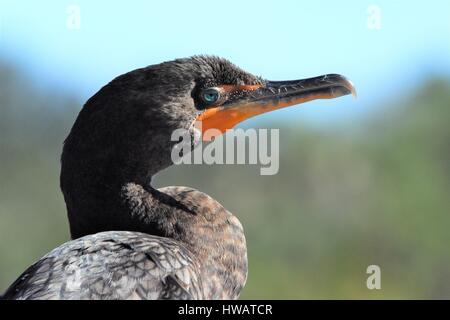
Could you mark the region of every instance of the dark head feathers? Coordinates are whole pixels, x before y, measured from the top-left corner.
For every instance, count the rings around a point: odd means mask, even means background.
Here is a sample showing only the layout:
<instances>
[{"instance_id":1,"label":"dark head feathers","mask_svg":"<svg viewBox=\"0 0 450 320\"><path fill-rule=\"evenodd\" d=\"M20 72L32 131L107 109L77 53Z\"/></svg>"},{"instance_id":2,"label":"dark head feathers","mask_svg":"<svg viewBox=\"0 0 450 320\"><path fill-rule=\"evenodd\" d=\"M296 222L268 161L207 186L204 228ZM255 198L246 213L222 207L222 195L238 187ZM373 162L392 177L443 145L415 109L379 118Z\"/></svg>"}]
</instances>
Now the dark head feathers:
<instances>
[{"instance_id":1,"label":"dark head feathers","mask_svg":"<svg viewBox=\"0 0 450 320\"><path fill-rule=\"evenodd\" d=\"M243 70L226 59L215 56L199 55L201 56L194 56L190 58L193 62L198 64L200 69L205 68L209 69L209 73L214 77L216 81L222 84L239 84L237 85L245 84L249 85L258 84L262 84L263 82L262 78L253 75Z\"/></svg>"},{"instance_id":2,"label":"dark head feathers","mask_svg":"<svg viewBox=\"0 0 450 320\"><path fill-rule=\"evenodd\" d=\"M183 74L189 74L194 76L196 82L205 82L210 85L227 84L234 84L238 85L243 84L261 84L265 81L262 78L255 76L243 70L226 59L220 57L208 55L198 55L187 58L178 59L161 64L162 67L168 67L181 76ZM150 69L156 66L149 66Z\"/></svg>"}]
</instances>

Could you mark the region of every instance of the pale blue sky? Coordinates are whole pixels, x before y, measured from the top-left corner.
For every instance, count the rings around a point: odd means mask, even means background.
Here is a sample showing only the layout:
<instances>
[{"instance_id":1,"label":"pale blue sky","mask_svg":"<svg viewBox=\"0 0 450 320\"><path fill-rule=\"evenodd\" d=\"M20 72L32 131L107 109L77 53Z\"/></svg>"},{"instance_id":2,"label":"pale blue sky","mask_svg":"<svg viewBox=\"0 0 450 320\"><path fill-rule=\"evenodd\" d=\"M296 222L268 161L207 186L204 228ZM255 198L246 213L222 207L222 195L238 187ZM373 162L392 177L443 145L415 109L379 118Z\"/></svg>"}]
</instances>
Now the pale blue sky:
<instances>
[{"instance_id":1,"label":"pale blue sky","mask_svg":"<svg viewBox=\"0 0 450 320\"><path fill-rule=\"evenodd\" d=\"M37 83L74 94L85 100L115 76L135 68L193 54L214 54L226 57L246 70L273 80L302 78L328 73L341 73L350 78L358 89L359 98L355 101L348 97L333 101L318 101L296 108L276 112L268 116L280 119L307 119L319 122L342 119L352 119L376 107L376 101L387 100L397 92L407 92L426 78L436 74L450 77L450 0L411 1L403 0L366 1L362 0L324 1L311 0L273 1L154 1L36 1L0 0L0 56L18 64L23 70L27 70ZM70 30L66 27L67 7L74 4L80 7L80 30ZM372 30L367 27L368 7L373 4L381 8L381 30Z\"/></svg>"}]
</instances>

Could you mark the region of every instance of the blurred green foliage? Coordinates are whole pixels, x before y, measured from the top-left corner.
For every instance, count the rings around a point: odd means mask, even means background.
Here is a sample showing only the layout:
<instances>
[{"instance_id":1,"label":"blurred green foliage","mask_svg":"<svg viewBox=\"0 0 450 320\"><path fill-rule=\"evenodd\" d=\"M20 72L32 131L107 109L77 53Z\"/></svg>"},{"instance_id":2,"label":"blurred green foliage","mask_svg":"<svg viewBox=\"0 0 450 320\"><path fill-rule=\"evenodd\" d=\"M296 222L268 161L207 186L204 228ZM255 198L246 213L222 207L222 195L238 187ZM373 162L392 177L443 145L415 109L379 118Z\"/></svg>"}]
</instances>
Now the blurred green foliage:
<instances>
[{"instance_id":1,"label":"blurred green foliage","mask_svg":"<svg viewBox=\"0 0 450 320\"><path fill-rule=\"evenodd\" d=\"M260 176L257 166L177 166L160 173L155 180L157 185L188 185L207 192L240 218L246 230L249 254L249 278L241 298L358 298L450 298L450 209L449 192L450 170L450 82L440 79L431 79L408 97L398 97L379 106L368 120L325 127L311 127L302 122L295 127L270 123L270 127L280 127L280 173L273 176ZM53 248L69 239L64 203L59 188L59 159L62 143L70 128L82 103L78 99L47 89L39 88L13 69L3 65L0 69L0 291L4 290L27 266ZM382 274L382 290L366 289L366 267L373 264L380 265Z\"/></svg>"}]
</instances>

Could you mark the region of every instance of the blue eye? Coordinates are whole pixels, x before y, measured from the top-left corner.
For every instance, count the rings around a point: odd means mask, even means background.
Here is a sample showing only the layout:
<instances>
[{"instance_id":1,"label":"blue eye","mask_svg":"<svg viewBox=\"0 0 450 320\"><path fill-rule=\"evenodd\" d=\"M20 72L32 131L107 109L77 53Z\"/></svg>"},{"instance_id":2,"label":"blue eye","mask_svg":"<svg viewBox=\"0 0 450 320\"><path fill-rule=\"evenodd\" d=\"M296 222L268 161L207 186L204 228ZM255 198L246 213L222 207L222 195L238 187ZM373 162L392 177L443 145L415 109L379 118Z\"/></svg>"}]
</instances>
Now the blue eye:
<instances>
[{"instance_id":1,"label":"blue eye","mask_svg":"<svg viewBox=\"0 0 450 320\"><path fill-rule=\"evenodd\" d=\"M219 99L220 95L219 91L217 89L213 88L209 88L202 91L202 99L208 104L214 103L215 102Z\"/></svg>"}]
</instances>

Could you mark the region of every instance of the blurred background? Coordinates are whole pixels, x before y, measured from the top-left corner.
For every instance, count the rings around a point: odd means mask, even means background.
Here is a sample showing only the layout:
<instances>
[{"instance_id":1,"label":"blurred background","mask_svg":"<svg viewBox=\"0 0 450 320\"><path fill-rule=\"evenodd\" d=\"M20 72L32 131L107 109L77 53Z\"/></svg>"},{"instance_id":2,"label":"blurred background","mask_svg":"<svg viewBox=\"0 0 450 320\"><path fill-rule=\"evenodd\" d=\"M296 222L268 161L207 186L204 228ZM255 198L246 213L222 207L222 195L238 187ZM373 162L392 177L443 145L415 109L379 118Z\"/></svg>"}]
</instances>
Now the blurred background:
<instances>
[{"instance_id":1,"label":"blurred background","mask_svg":"<svg viewBox=\"0 0 450 320\"><path fill-rule=\"evenodd\" d=\"M38 1L0 0L0 293L34 261L69 238L65 206L59 188L59 159L63 141L83 103L101 87L117 75L136 68L194 54L216 54L227 58L248 71L272 80L293 79L340 72L353 80L360 97L317 101L263 115L244 123L241 127L280 128L280 172L273 176L259 176L259 166L175 166L159 174L156 181L157 186L174 185L192 186L209 194L238 216L245 227L249 253L249 278L241 298L309 299L450 298L450 199L450 2L437 0L421 2L401 0L391 1L230 1L214 3L210 1L119 2L103 1ZM366 286L368 265L378 265L381 269L381 290L369 290Z\"/></svg>"}]
</instances>

